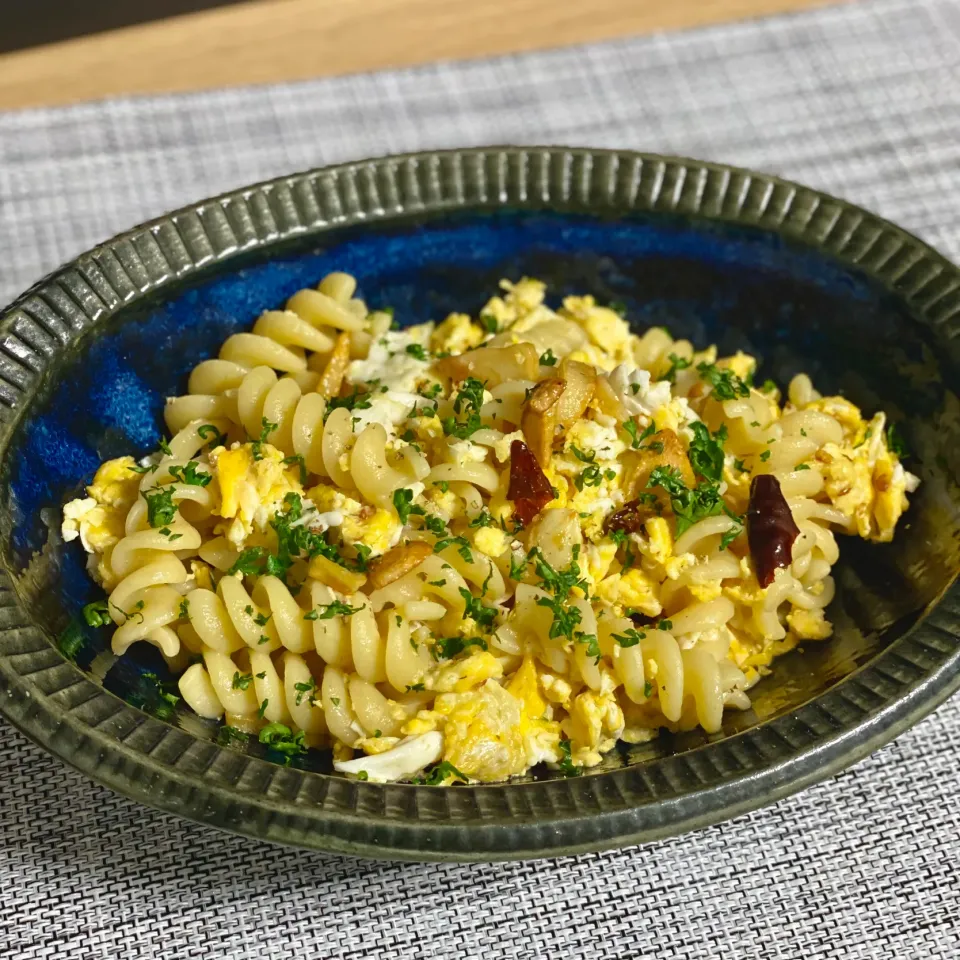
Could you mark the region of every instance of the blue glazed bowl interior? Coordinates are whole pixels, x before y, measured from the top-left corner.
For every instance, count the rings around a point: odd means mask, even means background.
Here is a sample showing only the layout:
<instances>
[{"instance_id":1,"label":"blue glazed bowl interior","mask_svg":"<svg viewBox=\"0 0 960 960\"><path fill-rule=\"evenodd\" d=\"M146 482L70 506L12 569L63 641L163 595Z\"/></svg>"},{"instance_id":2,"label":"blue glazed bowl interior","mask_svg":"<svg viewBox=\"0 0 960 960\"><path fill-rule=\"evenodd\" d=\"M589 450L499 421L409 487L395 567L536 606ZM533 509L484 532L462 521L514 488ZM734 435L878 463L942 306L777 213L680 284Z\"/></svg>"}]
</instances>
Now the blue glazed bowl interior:
<instances>
[{"instance_id":1,"label":"blue glazed bowl interior","mask_svg":"<svg viewBox=\"0 0 960 960\"><path fill-rule=\"evenodd\" d=\"M960 476L960 414L957 409L958 358L912 317L902 299L833 258L759 229L661 215L612 220L564 213L505 212L444 214L346 229L287 243L267 259L263 252L233 259L157 301L140 301L91 333L55 370L2 468L6 546L26 608L50 638L84 636L76 662L106 687L134 705L156 712L142 673L165 675L163 660L143 643L117 661L108 651L106 632L87 628L78 618L79 609L100 594L85 572L83 551L59 541L60 510L106 458L155 449L164 398L184 391L188 372L199 360L215 355L223 340L331 270L355 273L370 306L393 306L402 325L442 318L453 310L476 314L502 278L537 277L547 282L553 303L569 293L592 293L601 302L622 301L636 330L659 324L702 347L715 342L722 354L741 349L762 358L758 376L785 384L794 373L806 370L823 393L842 393L869 413L882 408L898 423L913 454L908 466L924 480L894 544L876 546L845 537L837 573L838 595L829 614L837 627L834 638L778 659L775 673L753 690L753 710L726 714L723 738L809 701L869 661L912 626L948 586L958 566L958 491L949 478ZM709 739L700 731L621 749L600 770L696 746ZM216 738L216 726L177 708L162 717L199 737ZM296 764L322 771L329 769L327 757L312 754Z\"/></svg>"}]
</instances>

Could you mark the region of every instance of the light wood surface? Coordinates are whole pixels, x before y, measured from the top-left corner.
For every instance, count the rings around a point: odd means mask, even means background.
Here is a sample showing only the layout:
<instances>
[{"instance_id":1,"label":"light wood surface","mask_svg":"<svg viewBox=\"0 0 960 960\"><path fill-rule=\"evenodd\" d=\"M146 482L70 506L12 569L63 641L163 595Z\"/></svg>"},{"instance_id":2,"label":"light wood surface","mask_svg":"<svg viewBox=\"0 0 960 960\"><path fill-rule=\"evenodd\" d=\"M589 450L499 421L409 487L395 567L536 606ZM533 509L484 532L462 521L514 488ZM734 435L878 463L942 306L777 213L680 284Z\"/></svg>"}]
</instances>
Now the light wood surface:
<instances>
[{"instance_id":1,"label":"light wood surface","mask_svg":"<svg viewBox=\"0 0 960 960\"><path fill-rule=\"evenodd\" d=\"M567 45L665 29L687 27L824 5L833 0L254 0L246 3L107 32L0 56L0 109L73 103L112 95L169 92L300 79Z\"/></svg>"}]
</instances>

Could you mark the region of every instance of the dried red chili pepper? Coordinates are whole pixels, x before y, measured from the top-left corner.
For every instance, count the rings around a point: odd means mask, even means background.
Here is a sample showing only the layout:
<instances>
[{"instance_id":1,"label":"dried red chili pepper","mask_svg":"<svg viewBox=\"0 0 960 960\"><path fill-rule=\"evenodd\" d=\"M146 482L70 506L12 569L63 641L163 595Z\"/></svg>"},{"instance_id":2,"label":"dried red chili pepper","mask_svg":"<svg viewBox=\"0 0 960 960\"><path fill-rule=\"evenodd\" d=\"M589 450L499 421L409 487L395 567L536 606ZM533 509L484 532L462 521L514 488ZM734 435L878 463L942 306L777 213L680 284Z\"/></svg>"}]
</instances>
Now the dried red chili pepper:
<instances>
[{"instance_id":1,"label":"dried red chili pepper","mask_svg":"<svg viewBox=\"0 0 960 960\"><path fill-rule=\"evenodd\" d=\"M523 441L514 440L511 445L510 479L507 497L514 502L515 509L514 516L525 526L534 518L547 503L554 499L554 493L550 483L530 449Z\"/></svg>"},{"instance_id":2,"label":"dried red chili pepper","mask_svg":"<svg viewBox=\"0 0 960 960\"><path fill-rule=\"evenodd\" d=\"M764 588L772 584L777 568L788 567L792 559L792 545L800 533L781 490L779 482L774 475L765 474L754 477L751 483L749 505L747 513L748 542L758 582Z\"/></svg>"}]
</instances>

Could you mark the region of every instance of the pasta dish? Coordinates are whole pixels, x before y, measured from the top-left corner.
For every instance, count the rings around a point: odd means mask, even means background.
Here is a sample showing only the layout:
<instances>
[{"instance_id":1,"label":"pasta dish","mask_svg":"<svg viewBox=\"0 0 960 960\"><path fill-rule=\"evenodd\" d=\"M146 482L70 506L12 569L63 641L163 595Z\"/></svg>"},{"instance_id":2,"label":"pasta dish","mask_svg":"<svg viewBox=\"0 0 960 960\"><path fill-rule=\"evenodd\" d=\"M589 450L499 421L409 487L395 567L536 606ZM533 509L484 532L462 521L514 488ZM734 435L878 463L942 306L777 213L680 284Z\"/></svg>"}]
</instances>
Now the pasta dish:
<instances>
[{"instance_id":1,"label":"pasta dish","mask_svg":"<svg viewBox=\"0 0 960 960\"><path fill-rule=\"evenodd\" d=\"M748 692L783 652L832 635L827 617L839 533L888 542L918 480L901 465L902 444L882 412L867 418L845 397L819 395L806 375L795 376L786 390L753 380L757 360L742 352L722 358L656 327L635 335L617 305L571 295L553 310L539 280L506 281L479 313L401 328L389 308L369 310L348 274L333 273L224 342L217 358L198 363L183 394L167 400L164 416L169 438L142 460L128 455L102 463L84 496L63 507L63 538L80 540L105 598L84 608L86 623L111 630L116 656L143 642L158 647L177 682L168 696L220 725L221 742L254 736L285 763L312 748L332 747L335 770L362 780L446 784L506 780L543 763L571 776L597 764L620 742L639 743L667 730L720 730L724 710L749 708Z\"/></svg>"}]
</instances>

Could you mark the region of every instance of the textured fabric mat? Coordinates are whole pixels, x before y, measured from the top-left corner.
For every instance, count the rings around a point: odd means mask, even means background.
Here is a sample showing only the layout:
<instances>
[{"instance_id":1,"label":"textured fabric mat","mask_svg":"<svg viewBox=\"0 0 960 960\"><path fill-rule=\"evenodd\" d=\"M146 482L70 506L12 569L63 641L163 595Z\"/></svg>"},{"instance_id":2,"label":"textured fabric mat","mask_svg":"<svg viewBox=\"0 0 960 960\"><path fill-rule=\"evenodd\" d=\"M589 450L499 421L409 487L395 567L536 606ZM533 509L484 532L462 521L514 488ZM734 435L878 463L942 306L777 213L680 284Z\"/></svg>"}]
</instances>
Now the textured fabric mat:
<instances>
[{"instance_id":1,"label":"textured fabric mat","mask_svg":"<svg viewBox=\"0 0 960 960\"><path fill-rule=\"evenodd\" d=\"M727 958L936 958L960 957L960 701L955 700L902 738L834 780L730 823L656 845L548 862L488 866L386 865L333 858L252 843L140 808L83 779L0 724L0 956L7 958L361 958ZM960 9L952 0L881 0L788 17L540 54L284 86L136 100L0 115L0 300L7 300L45 272L98 240L176 205L255 180L326 162L431 146L517 142L630 147L692 155L771 170L845 196L904 224L955 258L960 254Z\"/></svg>"}]
</instances>

